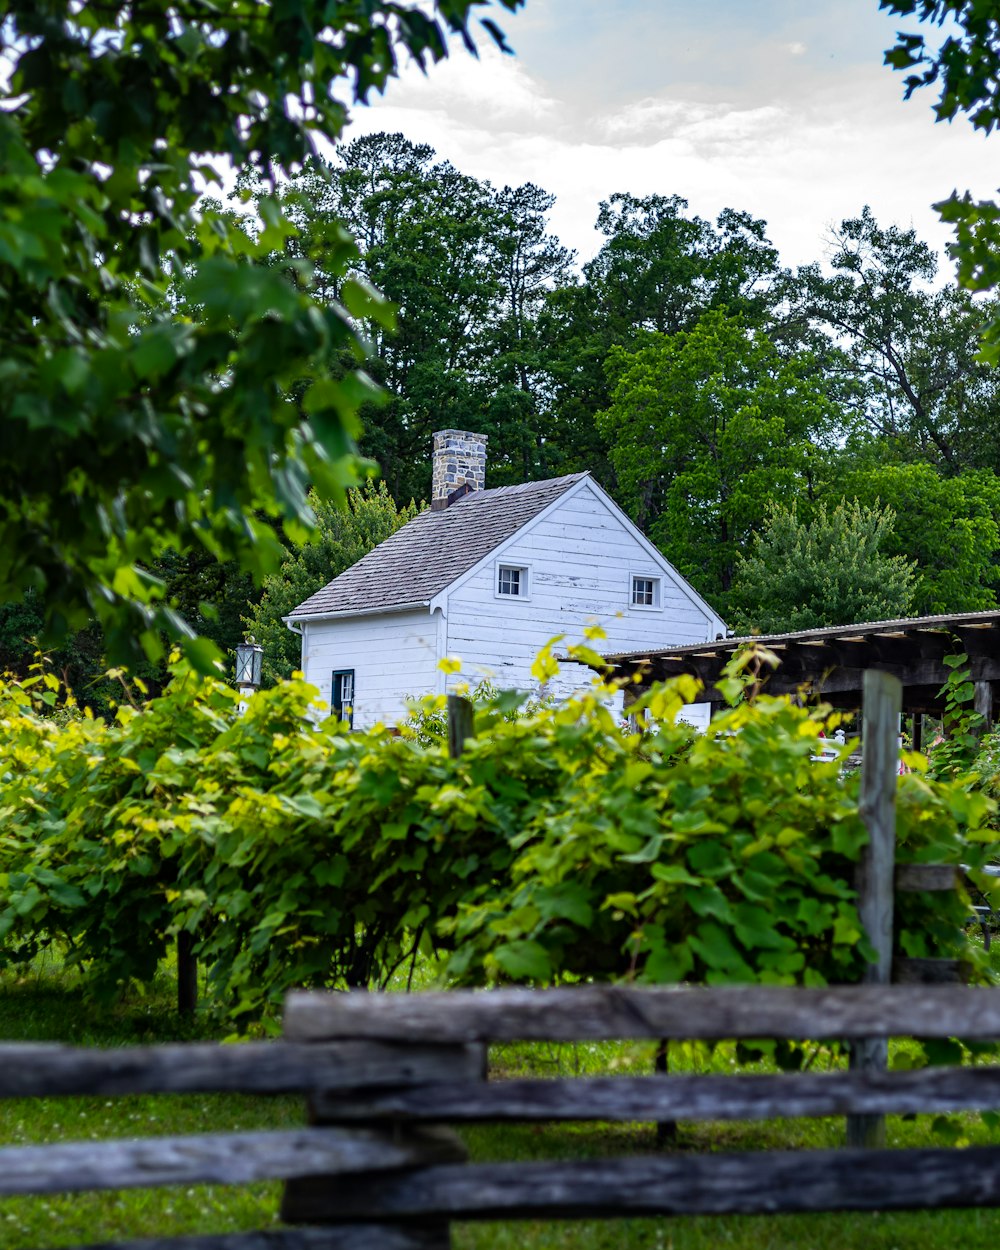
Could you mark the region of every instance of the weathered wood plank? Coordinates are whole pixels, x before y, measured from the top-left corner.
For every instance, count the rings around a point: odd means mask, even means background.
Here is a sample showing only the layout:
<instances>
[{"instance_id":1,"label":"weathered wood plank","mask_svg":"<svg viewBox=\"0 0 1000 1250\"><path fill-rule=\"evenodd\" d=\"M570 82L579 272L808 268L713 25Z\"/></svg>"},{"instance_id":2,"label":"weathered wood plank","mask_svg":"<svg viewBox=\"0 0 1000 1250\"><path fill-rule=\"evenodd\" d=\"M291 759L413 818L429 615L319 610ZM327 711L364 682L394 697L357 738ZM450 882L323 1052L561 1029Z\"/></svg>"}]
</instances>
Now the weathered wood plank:
<instances>
[{"instance_id":1,"label":"weathered wood plank","mask_svg":"<svg viewBox=\"0 0 1000 1250\"><path fill-rule=\"evenodd\" d=\"M957 1111L1000 1108L1000 1067L973 1067L942 1067L900 1072L856 1072L726 1076L678 1074L667 1077L627 1077L511 1080L488 1083L448 1083L375 1093L359 1098L316 1094L311 1101L317 1115L327 1124L388 1120L395 1122L559 1121L730 1120L833 1116L855 1113L880 1114L948 1113Z\"/></svg>"},{"instance_id":2,"label":"weathered wood plank","mask_svg":"<svg viewBox=\"0 0 1000 1250\"><path fill-rule=\"evenodd\" d=\"M356 1174L357 1179L363 1176L375 1180L401 1170L412 1171L416 1167L458 1162L464 1165L468 1157L464 1143L451 1129L436 1125L419 1129L395 1125L389 1130L367 1130L377 1133L384 1143L406 1143L415 1157L410 1159L409 1166L399 1164L378 1169L359 1169ZM330 1186L335 1186L345 1172L340 1171L287 1174L280 1210L280 1218L289 1224L310 1223L312 1218L309 1213L310 1195L327 1191ZM328 1212L323 1218L323 1222L341 1220L335 1212ZM349 1133L360 1131L342 1129L333 1131Z\"/></svg>"},{"instance_id":3,"label":"weathered wood plank","mask_svg":"<svg viewBox=\"0 0 1000 1250\"><path fill-rule=\"evenodd\" d=\"M474 707L470 700L459 695L449 694L447 698L447 718L449 753L451 758L456 759L462 754L465 742L474 736Z\"/></svg>"},{"instance_id":4,"label":"weathered wood plank","mask_svg":"<svg viewBox=\"0 0 1000 1250\"><path fill-rule=\"evenodd\" d=\"M1000 1205L1000 1147L958 1150L848 1150L695 1155L557 1163L527 1163L442 1166L327 1183L314 1179L291 1182L301 1211L318 1220L328 1213L338 1218L421 1218L444 1215L453 1219L552 1218L910 1209Z\"/></svg>"},{"instance_id":5,"label":"weathered wood plank","mask_svg":"<svg viewBox=\"0 0 1000 1250\"><path fill-rule=\"evenodd\" d=\"M146 1238L108 1243L92 1243L74 1250L450 1250L450 1232L448 1223L425 1225L376 1224L363 1223L314 1227L301 1226L226 1234Z\"/></svg>"},{"instance_id":6,"label":"weathered wood plank","mask_svg":"<svg viewBox=\"0 0 1000 1250\"><path fill-rule=\"evenodd\" d=\"M759 986L637 988L611 985L589 985L543 990L454 991L401 994L293 992L286 1001L284 1033L291 1039L304 1042L349 1038L376 1040L404 1036L416 1041L450 1042L539 1040L574 1041L665 1037L695 1039L769 1038L809 1039L890 1036L1000 1038L1000 994L993 988L961 986L851 986L822 988Z\"/></svg>"},{"instance_id":7,"label":"weathered wood plank","mask_svg":"<svg viewBox=\"0 0 1000 1250\"><path fill-rule=\"evenodd\" d=\"M423 1129L388 1131L354 1128L307 1128L293 1131L202 1135L131 1140L107 1140L0 1149L0 1195L52 1193L206 1183L238 1184L316 1174L327 1175L398 1168L429 1161L461 1157L456 1138L445 1130Z\"/></svg>"},{"instance_id":8,"label":"weathered wood plank","mask_svg":"<svg viewBox=\"0 0 1000 1250\"><path fill-rule=\"evenodd\" d=\"M938 864L897 864L895 870L894 888L898 892L950 892L958 887L960 879L960 869L956 865Z\"/></svg>"},{"instance_id":9,"label":"weathered wood plank","mask_svg":"<svg viewBox=\"0 0 1000 1250\"><path fill-rule=\"evenodd\" d=\"M897 783L899 718L902 704L901 681L888 673L870 669L863 677L862 769L858 811L868 833L868 843L862 849L857 868L858 914L876 959L863 970L862 979L867 984L884 986L891 980L893 939L895 843L895 804ZM878 1035L854 1040L851 1051L851 1067L864 1071L879 1071L887 1068L888 1046L886 1038ZM851 1116L847 1123L847 1145L877 1147L885 1145L885 1120L877 1115Z\"/></svg>"},{"instance_id":10,"label":"weathered wood plank","mask_svg":"<svg viewBox=\"0 0 1000 1250\"><path fill-rule=\"evenodd\" d=\"M222 1045L211 1043L180 1044L100 1050L45 1044L0 1044L0 1097L76 1095L105 1095L158 1092L306 1092L321 1088L358 1088L450 1079L476 1079L484 1070L485 1054L483 1046L466 1044L436 1045L381 1042L343 1041L321 1045L275 1042Z\"/></svg>"},{"instance_id":11,"label":"weathered wood plank","mask_svg":"<svg viewBox=\"0 0 1000 1250\"><path fill-rule=\"evenodd\" d=\"M981 675L977 673L978 680L974 683L974 711L982 717L976 733L983 735L991 732L993 724L993 693L991 681L981 679Z\"/></svg>"}]
</instances>

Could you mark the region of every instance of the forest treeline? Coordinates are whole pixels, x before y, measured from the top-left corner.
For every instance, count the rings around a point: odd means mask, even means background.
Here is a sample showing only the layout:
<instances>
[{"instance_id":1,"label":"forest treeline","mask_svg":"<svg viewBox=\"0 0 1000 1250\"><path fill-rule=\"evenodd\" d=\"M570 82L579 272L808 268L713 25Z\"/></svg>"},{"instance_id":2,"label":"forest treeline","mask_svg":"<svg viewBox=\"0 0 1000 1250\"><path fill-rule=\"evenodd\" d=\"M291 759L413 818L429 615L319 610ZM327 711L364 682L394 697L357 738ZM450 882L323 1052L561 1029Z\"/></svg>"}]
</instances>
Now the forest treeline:
<instances>
[{"instance_id":1,"label":"forest treeline","mask_svg":"<svg viewBox=\"0 0 1000 1250\"><path fill-rule=\"evenodd\" d=\"M309 166L276 192L297 233L278 236L267 263L317 279L323 300L352 302L325 259L357 240L352 272L383 292L396 307L395 329L364 323L374 351L369 370L388 394L385 404L365 406L361 450L378 464L386 490L356 496L347 514L323 510L321 545L305 554L290 546L285 571L260 589L228 566L181 554L160 569L180 607L225 649L238 642L246 621L266 635L306 572L320 581L408 515L409 504L430 494L430 434L448 426L489 434L488 486L589 470L722 615L741 629L801 628L850 620L993 608L1000 579L1000 394L996 369L980 358L980 334L998 315L998 304L940 279L934 252L910 230L878 221L867 207L817 244L817 261L794 271L784 266L763 221L736 207L705 221L678 195L614 195L598 209L600 248L582 267L549 228L553 196L533 184L499 188L463 173L402 134L374 134L339 146L329 166ZM30 600L0 610L0 665L23 669L35 610ZM56 658L77 687L101 668L101 636L91 629ZM238 183L231 219L250 232L274 186L244 174Z\"/></svg>"}]
</instances>

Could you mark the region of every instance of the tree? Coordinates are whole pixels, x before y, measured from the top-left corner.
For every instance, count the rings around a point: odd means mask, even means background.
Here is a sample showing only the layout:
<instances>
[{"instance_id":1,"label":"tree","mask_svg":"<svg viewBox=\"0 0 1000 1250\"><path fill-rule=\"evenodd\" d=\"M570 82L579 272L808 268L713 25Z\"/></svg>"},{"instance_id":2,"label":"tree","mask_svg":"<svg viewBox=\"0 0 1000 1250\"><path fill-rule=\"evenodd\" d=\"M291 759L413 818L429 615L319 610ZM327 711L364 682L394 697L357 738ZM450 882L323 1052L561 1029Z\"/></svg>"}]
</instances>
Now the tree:
<instances>
[{"instance_id":1,"label":"tree","mask_svg":"<svg viewBox=\"0 0 1000 1250\"><path fill-rule=\"evenodd\" d=\"M432 431L447 426L481 430L490 436L490 478L497 483L527 480L547 473L549 450L543 355L536 330L537 314L549 288L568 279L570 255L548 232L547 219L554 198L532 184L498 189L437 160L431 146L409 142L401 133L367 135L338 147L329 167L307 167L281 191L282 203L298 230L272 262L281 265L306 257L322 275L326 297L338 300L341 278L324 272L330 234L346 221L360 244L353 271L385 293L397 310L392 329L371 320L364 326L375 350L371 370L390 395L386 405L365 407L362 450L376 459L397 498L427 494L430 484L427 450ZM263 180L246 178L241 189L260 201L270 193Z\"/></svg>"},{"instance_id":2,"label":"tree","mask_svg":"<svg viewBox=\"0 0 1000 1250\"><path fill-rule=\"evenodd\" d=\"M939 120L952 120L960 113L966 113L974 126L990 134L1000 121L1000 22L995 6L987 0L880 0L880 7L900 17L914 17L947 33L934 48L921 32L899 32L896 44L886 52L886 63L897 70L911 70L906 79L906 98L922 87L939 87L940 93L935 109ZM969 193L955 193L935 206L945 222L955 226L956 240L951 249L963 287L981 291L992 289L1000 283L1000 206L994 201L975 202ZM984 357L994 365L1000 363L1000 314L995 308L984 332Z\"/></svg>"},{"instance_id":3,"label":"tree","mask_svg":"<svg viewBox=\"0 0 1000 1250\"><path fill-rule=\"evenodd\" d=\"M624 507L683 573L724 614L736 558L763 524L770 503L806 493L824 429L836 415L807 353L784 357L763 333L748 326L742 318L708 312L690 330L670 336L652 335L633 352L615 348L608 359L614 386L609 407L596 418L609 446Z\"/></svg>"},{"instance_id":4,"label":"tree","mask_svg":"<svg viewBox=\"0 0 1000 1250\"><path fill-rule=\"evenodd\" d=\"M153 566L153 573L162 581L165 602L224 654L232 651L242 637L241 615L261 592L233 561L220 562L205 550L179 554L168 550ZM114 674L110 679L105 636L99 624L93 623L69 635L59 647L45 651L46 663L58 674L81 706L100 716L110 717L123 696L122 682ZM0 603L0 673L8 672L23 680L36 660L45 625L44 608L35 592L29 590L19 602ZM131 675L141 680L150 698L159 694L170 679L167 663L143 659L131 665Z\"/></svg>"},{"instance_id":5,"label":"tree","mask_svg":"<svg viewBox=\"0 0 1000 1250\"><path fill-rule=\"evenodd\" d=\"M299 604L387 538L415 515L418 507L412 502L404 509L398 509L383 480L376 485L370 479L363 488L349 491L346 509L315 498L311 501L317 516L317 537L288 554L277 572L265 578L262 597L243 618L246 628L264 648L264 675L267 685L286 678L301 667L301 639L285 626L282 619Z\"/></svg>"},{"instance_id":6,"label":"tree","mask_svg":"<svg viewBox=\"0 0 1000 1250\"><path fill-rule=\"evenodd\" d=\"M306 496L310 479L323 498L337 499L357 477L353 448L359 404L374 396L354 318L387 321L389 312L364 284L344 278L340 304L317 302L306 264L289 274L245 262L271 252L294 228L272 199L261 205L261 228L251 241L219 212L196 210L202 188L219 177L209 161L213 153L255 168L273 184L313 155L317 137L335 141L348 117L343 94L362 100L394 76L400 50L424 65L447 55L446 28L472 46L468 25L477 0L438 0L435 16L404 0L303 0L293 5L241 0L206 6L182 0L110 0L101 6L68 0L10 0L0 30L0 45L7 70L0 126L0 331L4 344L0 401L0 602L37 592L51 637L98 619L113 657L159 654L160 632L190 633L149 568L166 550L203 550L260 575L281 557L276 525L301 538L314 522ZM357 251L342 231L326 257L329 270L344 276ZM197 317L178 318L169 294L172 280ZM208 665L216 651L187 640L192 659ZM354 362L342 376L330 373L329 360L336 352ZM311 383L301 403L288 387L302 377ZM502 34L488 19L483 25L502 46ZM523 0L498 0L512 12Z\"/></svg>"},{"instance_id":7,"label":"tree","mask_svg":"<svg viewBox=\"0 0 1000 1250\"><path fill-rule=\"evenodd\" d=\"M688 202L679 195L638 197L619 192L600 204L597 227L606 239L597 255L583 267L583 281L555 289L540 317L539 335L543 343L551 398L550 429L564 456L565 472L591 468L613 488L606 445L594 415L609 406L610 388L605 363L613 346L634 349L649 332L670 335L688 331L710 310L725 310L755 325L766 323L783 299L787 276L766 236L766 224L744 213L725 208L713 224L688 212Z\"/></svg>"},{"instance_id":8,"label":"tree","mask_svg":"<svg viewBox=\"0 0 1000 1250\"><path fill-rule=\"evenodd\" d=\"M884 553L915 562L916 576L911 607L915 614L951 613L992 609L997 606L997 589L1000 584L1000 478L988 470L944 476L927 463L891 464L877 463L838 474L833 489L853 496L874 509L881 501L895 513L895 522L883 541Z\"/></svg>"},{"instance_id":9,"label":"tree","mask_svg":"<svg viewBox=\"0 0 1000 1250\"><path fill-rule=\"evenodd\" d=\"M890 508L866 508L855 500L839 502L829 513L824 503L818 506L811 522L800 518L794 501L790 507L771 506L764 527L755 537L749 553L737 560L730 603L736 627L747 632L778 633L908 616L914 592L914 565L901 556L888 555L884 550L896 516Z\"/></svg>"},{"instance_id":10,"label":"tree","mask_svg":"<svg viewBox=\"0 0 1000 1250\"><path fill-rule=\"evenodd\" d=\"M539 331L539 317L552 290L570 281L573 254L548 233L547 217L555 198L530 182L519 187L506 186L494 193L493 260L498 277L499 301L486 335L489 351L484 362L490 398L482 427L491 437L491 480L504 484L541 478L560 470L562 460L571 450L560 443L551 421L546 344Z\"/></svg>"},{"instance_id":11,"label":"tree","mask_svg":"<svg viewBox=\"0 0 1000 1250\"><path fill-rule=\"evenodd\" d=\"M932 461L949 473L996 463L1000 449L1000 380L996 371L980 359L980 338L994 311L952 284L934 291L930 286L937 272L937 258L913 230L879 226L867 205L859 217L843 221L836 237L832 277L822 276L817 267L808 267L799 274L803 310L829 332L828 365L863 432L892 444L896 455Z\"/></svg>"},{"instance_id":12,"label":"tree","mask_svg":"<svg viewBox=\"0 0 1000 1250\"><path fill-rule=\"evenodd\" d=\"M702 218L687 215L688 202L679 195L638 197L618 192L600 204L597 227L606 239L597 255L584 268L586 280L600 292L602 307L614 342L626 342L642 329L671 334L687 329L709 308L726 308L754 321L772 310L781 275L777 252L766 238L766 223L742 212L724 208L714 226Z\"/></svg>"}]
</instances>

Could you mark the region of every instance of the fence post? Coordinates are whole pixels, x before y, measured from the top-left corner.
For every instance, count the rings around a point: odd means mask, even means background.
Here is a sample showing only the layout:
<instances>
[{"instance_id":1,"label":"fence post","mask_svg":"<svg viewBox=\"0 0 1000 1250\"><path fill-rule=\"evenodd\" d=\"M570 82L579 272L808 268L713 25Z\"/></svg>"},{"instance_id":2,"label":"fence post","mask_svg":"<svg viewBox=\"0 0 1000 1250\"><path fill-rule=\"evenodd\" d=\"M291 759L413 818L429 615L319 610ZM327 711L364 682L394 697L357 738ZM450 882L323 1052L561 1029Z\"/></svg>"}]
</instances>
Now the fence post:
<instances>
[{"instance_id":1,"label":"fence post","mask_svg":"<svg viewBox=\"0 0 1000 1250\"><path fill-rule=\"evenodd\" d=\"M474 708L470 700L458 695L450 694L447 697L447 715L449 755L454 759L460 757L463 751L465 741L473 737Z\"/></svg>"},{"instance_id":2,"label":"fence post","mask_svg":"<svg viewBox=\"0 0 1000 1250\"><path fill-rule=\"evenodd\" d=\"M194 939L191 933L182 929L177 936L176 950L177 964L177 1003L178 1015L189 1016L194 1014L197 1006L198 986L197 958L194 953Z\"/></svg>"},{"instance_id":3,"label":"fence post","mask_svg":"<svg viewBox=\"0 0 1000 1250\"><path fill-rule=\"evenodd\" d=\"M857 866L858 912L869 942L876 952L876 961L866 966L862 979L867 984L888 984L891 978L893 931L895 835L895 805L898 770L897 737L903 690L897 677L871 669L864 674L862 764L859 812L870 837ZM857 1115L847 1117L847 1145L859 1147L876 1147L885 1145L885 1117L878 1115ZM852 1044L850 1068L865 1071L883 1071L887 1068L888 1046L887 1039L860 1039Z\"/></svg>"}]
</instances>

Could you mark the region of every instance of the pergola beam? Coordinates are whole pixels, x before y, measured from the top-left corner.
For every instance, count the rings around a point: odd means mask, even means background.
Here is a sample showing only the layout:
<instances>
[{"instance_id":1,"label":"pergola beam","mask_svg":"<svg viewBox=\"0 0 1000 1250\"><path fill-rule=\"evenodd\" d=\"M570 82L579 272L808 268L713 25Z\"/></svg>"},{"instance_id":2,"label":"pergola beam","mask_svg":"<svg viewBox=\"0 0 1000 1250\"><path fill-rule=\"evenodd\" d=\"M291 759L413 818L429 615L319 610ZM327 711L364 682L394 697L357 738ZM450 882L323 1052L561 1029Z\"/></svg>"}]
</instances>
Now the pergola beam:
<instances>
[{"instance_id":1,"label":"pergola beam","mask_svg":"<svg viewBox=\"0 0 1000 1250\"><path fill-rule=\"evenodd\" d=\"M951 671L944 663L944 658L961 650L969 656L970 677L976 685L976 704L992 725L995 695L1000 694L1000 612L872 623L755 639L736 639L674 647L660 651L608 657L609 666L620 677L641 676L632 688L637 693L656 681L686 673L699 679L704 684L706 701L716 705L724 700L714 687L727 663L740 648L755 641L778 656L781 664L775 672L764 667L760 677L764 691L776 694L798 694L803 690L840 707L860 707L864 673L872 668L891 673L903 683L903 711L915 714L938 713L944 708L940 692Z\"/></svg>"}]
</instances>

